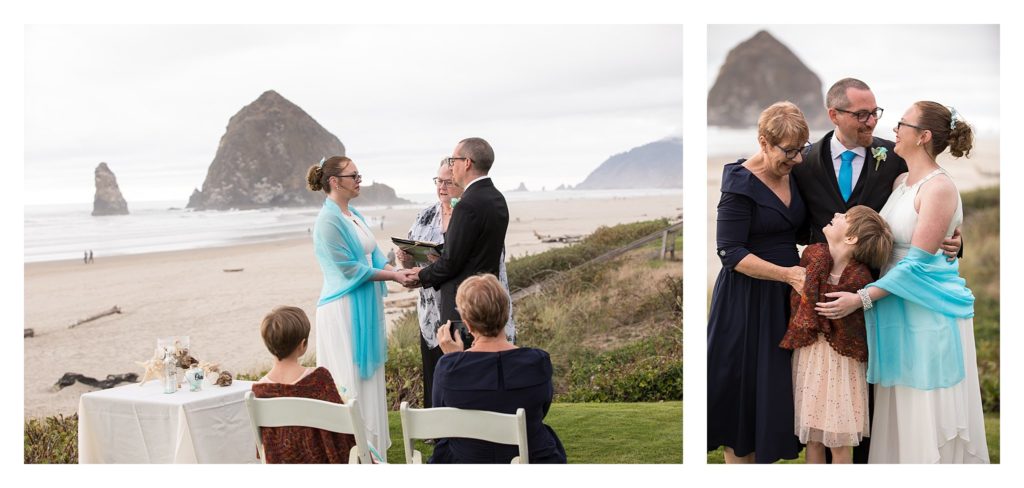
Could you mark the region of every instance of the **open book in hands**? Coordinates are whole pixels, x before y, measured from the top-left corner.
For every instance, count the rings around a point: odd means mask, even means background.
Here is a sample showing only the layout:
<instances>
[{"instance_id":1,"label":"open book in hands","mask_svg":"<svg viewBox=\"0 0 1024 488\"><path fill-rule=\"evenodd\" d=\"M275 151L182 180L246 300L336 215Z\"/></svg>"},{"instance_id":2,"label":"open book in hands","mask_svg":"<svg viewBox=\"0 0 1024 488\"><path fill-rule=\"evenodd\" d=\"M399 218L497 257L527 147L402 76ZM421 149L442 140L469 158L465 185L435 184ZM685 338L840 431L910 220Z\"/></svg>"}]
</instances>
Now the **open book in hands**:
<instances>
[{"instance_id":1,"label":"open book in hands","mask_svg":"<svg viewBox=\"0 0 1024 488\"><path fill-rule=\"evenodd\" d=\"M436 243L425 241L416 241L396 237L392 237L392 242L404 252L412 256L416 266L425 266L429 264L428 255L432 254L436 257L440 256L443 244Z\"/></svg>"}]
</instances>

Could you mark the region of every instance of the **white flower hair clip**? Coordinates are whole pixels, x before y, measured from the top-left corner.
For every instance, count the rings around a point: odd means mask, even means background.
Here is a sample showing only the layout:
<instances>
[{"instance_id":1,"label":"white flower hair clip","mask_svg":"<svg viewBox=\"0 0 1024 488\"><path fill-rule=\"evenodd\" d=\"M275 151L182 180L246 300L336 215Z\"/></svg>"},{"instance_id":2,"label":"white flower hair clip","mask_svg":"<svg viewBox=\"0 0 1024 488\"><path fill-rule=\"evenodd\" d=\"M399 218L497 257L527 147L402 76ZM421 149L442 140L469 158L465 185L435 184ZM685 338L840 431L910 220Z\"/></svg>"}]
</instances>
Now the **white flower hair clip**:
<instances>
[{"instance_id":1,"label":"white flower hair clip","mask_svg":"<svg viewBox=\"0 0 1024 488\"><path fill-rule=\"evenodd\" d=\"M323 166L327 158L323 156L319 163L318 167L322 169Z\"/></svg>"},{"instance_id":2,"label":"white flower hair clip","mask_svg":"<svg viewBox=\"0 0 1024 488\"><path fill-rule=\"evenodd\" d=\"M959 115L955 108L956 107L949 107L949 108L951 112L951 119L950 130L954 129L959 118Z\"/></svg>"}]
</instances>

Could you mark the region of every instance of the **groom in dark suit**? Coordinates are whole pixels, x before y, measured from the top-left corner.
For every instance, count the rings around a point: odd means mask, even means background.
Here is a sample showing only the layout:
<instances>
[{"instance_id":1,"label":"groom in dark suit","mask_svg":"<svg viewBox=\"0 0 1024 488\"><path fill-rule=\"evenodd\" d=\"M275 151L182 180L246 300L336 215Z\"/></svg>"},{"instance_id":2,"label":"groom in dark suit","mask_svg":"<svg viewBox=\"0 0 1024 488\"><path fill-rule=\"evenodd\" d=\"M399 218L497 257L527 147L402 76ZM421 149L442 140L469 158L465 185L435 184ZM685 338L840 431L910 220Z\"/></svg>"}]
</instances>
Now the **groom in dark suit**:
<instances>
[{"instance_id":1,"label":"groom in dark suit","mask_svg":"<svg viewBox=\"0 0 1024 488\"><path fill-rule=\"evenodd\" d=\"M798 243L805 244L826 242L822 230L832 219L835 213L844 213L853 206L862 204L879 212L888 199L898 176L908 171L906 161L894 152L894 142L873 136L874 130L884 110L877 106L874 95L866 83L855 78L845 78L835 83L827 92L826 103L829 117L836 128L809 147L802 164L795 166L792 172L808 211L808 216L803 227L798 232ZM858 464L867 463L871 437L865 437L854 450L853 461ZM962 244L958 228L952 239L944 240L942 248L950 258L958 255ZM873 416L873 389L869 389L869 416ZM831 461L831 452L826 448L826 455Z\"/></svg>"},{"instance_id":2,"label":"groom in dark suit","mask_svg":"<svg viewBox=\"0 0 1024 488\"><path fill-rule=\"evenodd\" d=\"M846 78L835 83L827 92L826 103L829 117L836 128L811 146L802 164L795 166L792 172L808 210L808 218L798 237L799 242L806 244L826 242L822 230L832 219L835 213L844 213L853 206L865 205L879 212L888 199L897 176L907 171L906 162L893 151L894 142L872 136L882 114L868 85L858 79Z\"/></svg>"},{"instance_id":3,"label":"groom in dark suit","mask_svg":"<svg viewBox=\"0 0 1024 488\"><path fill-rule=\"evenodd\" d=\"M456 289L465 279L478 273L488 273L498 276L501 256L509 220L508 208L502 193L496 189L488 174L494 160L493 148L482 138L468 138L459 142L451 157L447 159L455 184L463 189L463 195L454 208L449 224L441 257L434 263L417 271L420 286L436 288L440 291L440 323L461 319L455 308Z\"/></svg>"}]
</instances>

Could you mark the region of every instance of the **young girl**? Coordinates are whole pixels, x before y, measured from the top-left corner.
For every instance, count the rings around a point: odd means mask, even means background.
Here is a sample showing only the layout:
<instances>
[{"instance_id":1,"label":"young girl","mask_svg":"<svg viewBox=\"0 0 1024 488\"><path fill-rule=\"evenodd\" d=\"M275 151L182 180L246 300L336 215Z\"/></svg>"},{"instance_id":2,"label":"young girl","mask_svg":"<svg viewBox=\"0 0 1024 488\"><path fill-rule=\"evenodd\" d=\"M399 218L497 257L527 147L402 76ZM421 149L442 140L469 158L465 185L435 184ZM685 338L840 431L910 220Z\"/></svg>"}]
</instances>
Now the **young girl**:
<instances>
[{"instance_id":1,"label":"young girl","mask_svg":"<svg viewBox=\"0 0 1024 488\"><path fill-rule=\"evenodd\" d=\"M307 350L311 325L304 311L298 307L284 306L275 309L264 317L260 329L261 335L268 350L274 357L273 366L267 374L251 387L256 398L294 397L310 398L335 403L344 403L329 371L325 367L308 368L301 365L300 359ZM308 427L288 426L284 427L262 427L260 431L268 463L348 463L350 450L356 443L353 435L330 432Z\"/></svg>"},{"instance_id":2,"label":"young girl","mask_svg":"<svg viewBox=\"0 0 1024 488\"><path fill-rule=\"evenodd\" d=\"M780 347L796 350L793 355L794 415L795 434L807 447L806 458L808 463L825 463L825 447L831 448L834 463L852 463L852 447L858 445L863 437L869 435L868 396L866 377L867 346L864 313L854 313L839 319L830 319L819 315L815 310L815 303L829 300L824 294L839 291L857 291L873 280L869 267L877 269L883 266L891 253L893 240L890 228L877 212L865 206L852 207L846 214L838 214L822 229L827 242L810 245L804 251L800 263L806 270L806 279L802 296L794 290L791 295L791 319Z\"/></svg>"}]
</instances>

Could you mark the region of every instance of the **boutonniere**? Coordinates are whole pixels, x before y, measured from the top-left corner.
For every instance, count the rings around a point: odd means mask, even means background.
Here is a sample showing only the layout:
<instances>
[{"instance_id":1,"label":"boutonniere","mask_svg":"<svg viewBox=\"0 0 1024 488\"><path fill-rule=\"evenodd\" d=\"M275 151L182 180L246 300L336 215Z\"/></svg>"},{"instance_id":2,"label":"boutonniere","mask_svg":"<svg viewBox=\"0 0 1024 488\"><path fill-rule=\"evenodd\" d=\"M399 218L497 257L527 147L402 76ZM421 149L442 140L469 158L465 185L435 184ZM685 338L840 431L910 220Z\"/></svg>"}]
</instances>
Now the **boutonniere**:
<instances>
[{"instance_id":1,"label":"boutonniere","mask_svg":"<svg viewBox=\"0 0 1024 488\"><path fill-rule=\"evenodd\" d=\"M883 147L879 147L875 148L872 148L872 154L876 162L875 167L875 171L878 171L880 163L886 160L887 154L887 148Z\"/></svg>"},{"instance_id":2,"label":"boutonniere","mask_svg":"<svg viewBox=\"0 0 1024 488\"><path fill-rule=\"evenodd\" d=\"M459 201L461 199L458 197L452 197L450 200L450 207L453 209Z\"/></svg>"}]
</instances>

